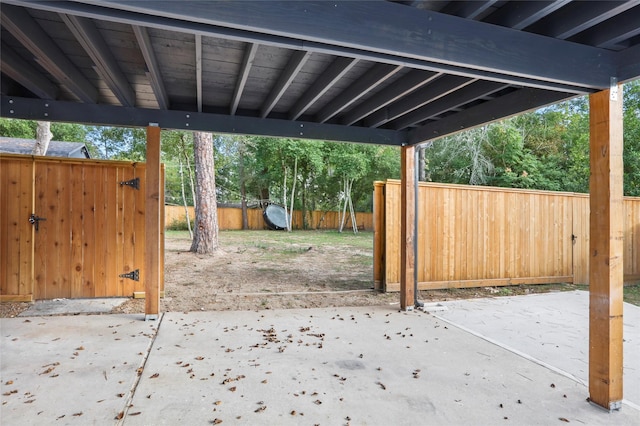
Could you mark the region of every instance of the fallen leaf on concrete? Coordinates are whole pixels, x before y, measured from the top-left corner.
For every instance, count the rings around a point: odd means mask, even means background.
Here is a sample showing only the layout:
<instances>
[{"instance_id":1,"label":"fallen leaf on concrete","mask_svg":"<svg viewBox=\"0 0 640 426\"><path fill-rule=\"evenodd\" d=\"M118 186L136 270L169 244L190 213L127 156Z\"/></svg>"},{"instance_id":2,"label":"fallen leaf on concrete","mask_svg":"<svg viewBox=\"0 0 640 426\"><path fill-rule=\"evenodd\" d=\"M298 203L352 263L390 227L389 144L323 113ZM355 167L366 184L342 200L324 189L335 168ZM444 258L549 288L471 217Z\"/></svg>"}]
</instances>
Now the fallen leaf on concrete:
<instances>
[{"instance_id":1,"label":"fallen leaf on concrete","mask_svg":"<svg viewBox=\"0 0 640 426\"><path fill-rule=\"evenodd\" d=\"M569 420L563 417L560 417L559 420L564 422L568 422L566 423L570 422Z\"/></svg>"},{"instance_id":2,"label":"fallen leaf on concrete","mask_svg":"<svg viewBox=\"0 0 640 426\"><path fill-rule=\"evenodd\" d=\"M213 420L212 423L212 424L216 425L222 423L222 420L217 418Z\"/></svg>"},{"instance_id":3,"label":"fallen leaf on concrete","mask_svg":"<svg viewBox=\"0 0 640 426\"><path fill-rule=\"evenodd\" d=\"M152 375L151 374L150 378L155 378L159 377L159 373L156 373Z\"/></svg>"},{"instance_id":4,"label":"fallen leaf on concrete","mask_svg":"<svg viewBox=\"0 0 640 426\"><path fill-rule=\"evenodd\" d=\"M136 416L141 414L141 412L132 412L134 413L129 413L128 416Z\"/></svg>"},{"instance_id":5,"label":"fallen leaf on concrete","mask_svg":"<svg viewBox=\"0 0 640 426\"><path fill-rule=\"evenodd\" d=\"M82 416L83 414L83 412L77 412L79 413L74 413L73 416Z\"/></svg>"},{"instance_id":6,"label":"fallen leaf on concrete","mask_svg":"<svg viewBox=\"0 0 640 426\"><path fill-rule=\"evenodd\" d=\"M121 420L124 416L124 411L119 412L115 417L115 420Z\"/></svg>"}]
</instances>

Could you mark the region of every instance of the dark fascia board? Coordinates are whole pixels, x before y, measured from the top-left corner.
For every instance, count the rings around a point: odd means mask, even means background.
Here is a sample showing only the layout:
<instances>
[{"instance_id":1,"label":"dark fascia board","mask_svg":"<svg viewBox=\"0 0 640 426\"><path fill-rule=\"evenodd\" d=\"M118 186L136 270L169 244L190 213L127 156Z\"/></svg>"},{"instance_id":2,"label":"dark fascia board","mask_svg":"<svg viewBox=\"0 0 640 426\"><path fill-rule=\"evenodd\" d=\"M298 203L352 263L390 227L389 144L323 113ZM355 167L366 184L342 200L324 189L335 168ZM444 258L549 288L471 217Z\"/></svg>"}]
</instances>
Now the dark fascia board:
<instances>
[{"instance_id":1,"label":"dark fascia board","mask_svg":"<svg viewBox=\"0 0 640 426\"><path fill-rule=\"evenodd\" d=\"M217 114L167 110L161 110L59 101L50 101L1 95L0 116L8 118L70 122L75 122L87 124L133 127L145 127L154 122L162 128L232 134L239 134L304 139L323 140L400 146L407 143L407 133L399 131L297 121Z\"/></svg>"},{"instance_id":2,"label":"dark fascia board","mask_svg":"<svg viewBox=\"0 0 640 426\"><path fill-rule=\"evenodd\" d=\"M574 94L524 88L498 98L475 106L450 116L426 124L414 130L409 132L409 145L419 144L485 124L549 105L574 97Z\"/></svg>"},{"instance_id":3,"label":"dark fascia board","mask_svg":"<svg viewBox=\"0 0 640 426\"><path fill-rule=\"evenodd\" d=\"M97 0L66 2L3 0L4 3L124 23L230 39L375 61L477 78L498 80L511 84L582 94L606 88L615 69L614 52L457 17L386 2L305 2L270 1L242 2L203 2L199 1L155 2Z\"/></svg>"},{"instance_id":4,"label":"dark fascia board","mask_svg":"<svg viewBox=\"0 0 640 426\"><path fill-rule=\"evenodd\" d=\"M620 82L623 82L633 80L640 78L640 44L617 53L618 67L617 75Z\"/></svg>"}]
</instances>

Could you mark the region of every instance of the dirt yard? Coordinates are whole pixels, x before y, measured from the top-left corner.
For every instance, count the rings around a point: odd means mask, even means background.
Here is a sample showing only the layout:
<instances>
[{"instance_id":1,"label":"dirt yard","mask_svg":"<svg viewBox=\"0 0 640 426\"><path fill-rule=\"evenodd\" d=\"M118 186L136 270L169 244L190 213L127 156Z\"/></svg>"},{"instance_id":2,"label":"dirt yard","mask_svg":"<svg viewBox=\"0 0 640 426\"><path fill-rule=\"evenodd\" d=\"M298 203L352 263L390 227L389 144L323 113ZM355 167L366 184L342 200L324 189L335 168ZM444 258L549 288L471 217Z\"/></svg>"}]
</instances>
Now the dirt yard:
<instances>
[{"instance_id":1,"label":"dirt yard","mask_svg":"<svg viewBox=\"0 0 640 426\"><path fill-rule=\"evenodd\" d=\"M297 231L290 233L279 231L225 231L220 234L221 249L212 256L199 256L189 252L190 241L186 233L168 233L165 243L165 298L161 300L161 310L166 311L229 310L247 310L362 305L397 303L399 299L398 295L380 293L373 290L372 263L372 233L348 233L305 231ZM144 300L132 300L117 308L117 312L144 312Z\"/></svg>"},{"instance_id":2,"label":"dirt yard","mask_svg":"<svg viewBox=\"0 0 640 426\"><path fill-rule=\"evenodd\" d=\"M309 231L296 231L289 233L278 231L225 231L220 234L221 250L212 256L198 256L189 252L190 241L186 232L168 231L165 242L165 296L161 301L161 311L255 310L338 306L399 305L399 293L386 294L373 290L373 236L372 232L348 233ZM422 291L418 299L425 302L464 298L502 296L548 291L571 290L578 286L557 284L549 285ZM144 299L131 299L115 309L113 313L144 313ZM0 303L0 317L13 317L28 307L27 303Z\"/></svg>"}]
</instances>

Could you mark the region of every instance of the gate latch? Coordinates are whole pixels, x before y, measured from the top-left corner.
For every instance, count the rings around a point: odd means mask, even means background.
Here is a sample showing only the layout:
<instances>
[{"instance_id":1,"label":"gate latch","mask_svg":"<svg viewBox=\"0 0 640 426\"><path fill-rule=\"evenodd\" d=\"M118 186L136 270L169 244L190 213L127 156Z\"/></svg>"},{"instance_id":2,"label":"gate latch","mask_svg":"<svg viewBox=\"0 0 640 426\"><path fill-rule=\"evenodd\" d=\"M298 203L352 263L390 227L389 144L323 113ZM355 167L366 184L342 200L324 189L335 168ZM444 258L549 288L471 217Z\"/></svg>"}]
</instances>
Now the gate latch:
<instances>
[{"instance_id":1,"label":"gate latch","mask_svg":"<svg viewBox=\"0 0 640 426\"><path fill-rule=\"evenodd\" d=\"M139 190L140 180L139 176L135 178L127 181L121 181L120 184L122 186L129 186L137 190Z\"/></svg>"},{"instance_id":2,"label":"gate latch","mask_svg":"<svg viewBox=\"0 0 640 426\"><path fill-rule=\"evenodd\" d=\"M30 224L35 225L35 230L38 231L39 229L39 221L44 221L47 219L45 218L36 216L36 215L32 213L29 217L29 219L28 219Z\"/></svg>"},{"instance_id":3,"label":"gate latch","mask_svg":"<svg viewBox=\"0 0 640 426\"><path fill-rule=\"evenodd\" d=\"M139 269L137 269L128 273L120 274L119 277L121 278L125 278L130 279L135 281L139 281Z\"/></svg>"}]
</instances>

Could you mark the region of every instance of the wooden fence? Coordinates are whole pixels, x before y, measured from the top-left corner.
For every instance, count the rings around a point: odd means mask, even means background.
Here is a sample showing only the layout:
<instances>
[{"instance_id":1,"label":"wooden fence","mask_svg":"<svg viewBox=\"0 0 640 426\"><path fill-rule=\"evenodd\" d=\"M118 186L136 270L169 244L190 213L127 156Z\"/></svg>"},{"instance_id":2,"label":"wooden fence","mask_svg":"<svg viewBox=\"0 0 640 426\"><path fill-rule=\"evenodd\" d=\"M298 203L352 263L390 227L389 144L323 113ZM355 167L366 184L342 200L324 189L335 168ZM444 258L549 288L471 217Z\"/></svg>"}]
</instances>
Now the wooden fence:
<instances>
[{"instance_id":1,"label":"wooden fence","mask_svg":"<svg viewBox=\"0 0 640 426\"><path fill-rule=\"evenodd\" d=\"M420 183L418 195L418 217L416 265L419 289L431 289L567 282L588 284L589 234L589 195L581 194L442 184ZM400 271L400 182L390 180L385 183L377 182L374 187L374 279L376 287L388 291L399 291ZM625 198L624 271L626 280L640 279L640 198Z\"/></svg>"},{"instance_id":2,"label":"wooden fence","mask_svg":"<svg viewBox=\"0 0 640 426\"><path fill-rule=\"evenodd\" d=\"M28 301L38 299L131 296L136 292L144 292L145 265L144 226L145 219L144 164L138 163L6 155L1 154L0 162L0 301ZM139 281L120 277L135 270L139 270ZM139 178L139 189L120 183ZM32 225L29 220L32 214L43 219ZM160 279L162 291L163 279L161 275ZM164 258L162 248L161 263Z\"/></svg>"},{"instance_id":3,"label":"wooden fence","mask_svg":"<svg viewBox=\"0 0 640 426\"><path fill-rule=\"evenodd\" d=\"M339 229L339 212L333 211L324 212L320 211L307 212L307 221L311 229L320 229L324 230L333 229ZM242 208L218 207L218 222L220 230L242 230ZM181 206L165 206L165 227L168 227L177 222L180 223L185 222L185 208ZM247 209L248 221L248 228L252 230L261 230L266 228L262 215L262 209ZM360 230L373 230L373 213L356 212L356 223ZM302 211L294 211L293 224L293 229L302 229ZM344 229L348 231L352 225L348 214ZM193 207L188 207L190 217L193 221L194 215Z\"/></svg>"}]
</instances>

